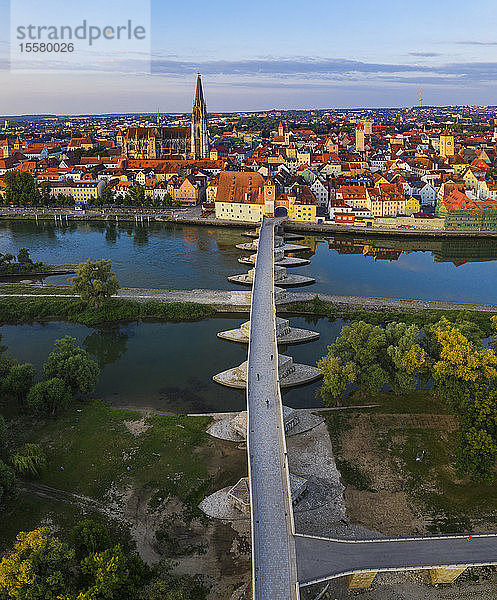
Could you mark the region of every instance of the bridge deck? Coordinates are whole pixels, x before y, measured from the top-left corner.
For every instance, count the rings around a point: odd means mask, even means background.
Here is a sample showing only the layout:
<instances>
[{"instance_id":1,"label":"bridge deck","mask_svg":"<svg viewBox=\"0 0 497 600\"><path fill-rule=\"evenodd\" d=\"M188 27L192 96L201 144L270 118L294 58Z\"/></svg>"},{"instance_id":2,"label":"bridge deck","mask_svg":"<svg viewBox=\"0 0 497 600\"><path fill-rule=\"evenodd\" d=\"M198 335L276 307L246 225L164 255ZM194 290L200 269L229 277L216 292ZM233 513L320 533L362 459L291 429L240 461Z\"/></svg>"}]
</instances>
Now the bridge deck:
<instances>
[{"instance_id":1,"label":"bridge deck","mask_svg":"<svg viewBox=\"0 0 497 600\"><path fill-rule=\"evenodd\" d=\"M248 361L247 407L248 411L248 428L247 437L251 502L252 538L253 600L297 600L299 596L297 578L293 517L289 488L289 475L277 365L278 356L275 327L274 280L274 221L265 218L261 226L252 297L250 335Z\"/></svg>"},{"instance_id":2,"label":"bridge deck","mask_svg":"<svg viewBox=\"0 0 497 600\"><path fill-rule=\"evenodd\" d=\"M296 535L299 581L302 586L344 575L367 571L385 571L408 570L441 567L464 567L497 564L497 536L493 534L472 535L471 541L467 536L448 536L416 538L385 539L350 541Z\"/></svg>"}]
</instances>

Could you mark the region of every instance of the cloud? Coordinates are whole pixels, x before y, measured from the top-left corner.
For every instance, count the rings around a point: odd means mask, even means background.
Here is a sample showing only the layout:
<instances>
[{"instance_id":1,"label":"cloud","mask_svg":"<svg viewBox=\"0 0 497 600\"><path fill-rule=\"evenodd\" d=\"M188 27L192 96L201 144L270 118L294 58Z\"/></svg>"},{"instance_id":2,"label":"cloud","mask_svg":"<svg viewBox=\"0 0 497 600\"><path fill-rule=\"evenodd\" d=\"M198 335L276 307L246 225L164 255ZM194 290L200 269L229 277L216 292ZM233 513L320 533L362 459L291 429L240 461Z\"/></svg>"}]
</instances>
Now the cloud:
<instances>
[{"instance_id":1,"label":"cloud","mask_svg":"<svg viewBox=\"0 0 497 600\"><path fill-rule=\"evenodd\" d=\"M418 57L434 57L441 56L441 54L436 52L426 52L420 51L418 52L409 52L408 55Z\"/></svg>"},{"instance_id":2,"label":"cloud","mask_svg":"<svg viewBox=\"0 0 497 600\"><path fill-rule=\"evenodd\" d=\"M437 65L424 65L373 63L343 59L335 59L303 57L293 58L268 58L244 60L216 60L193 62L152 58L152 73L179 76L194 74L198 71L211 76L255 76L262 79L279 77L281 80L298 79L306 80L311 79L341 81L356 81L371 78L392 78L402 83L402 78L417 79L429 82L431 80L456 80L461 83L480 83L484 81L497 81L497 62L448 63Z\"/></svg>"},{"instance_id":3,"label":"cloud","mask_svg":"<svg viewBox=\"0 0 497 600\"><path fill-rule=\"evenodd\" d=\"M496 46L497 42L493 42L473 41L459 41L455 44L462 45L466 45L485 46Z\"/></svg>"}]
</instances>

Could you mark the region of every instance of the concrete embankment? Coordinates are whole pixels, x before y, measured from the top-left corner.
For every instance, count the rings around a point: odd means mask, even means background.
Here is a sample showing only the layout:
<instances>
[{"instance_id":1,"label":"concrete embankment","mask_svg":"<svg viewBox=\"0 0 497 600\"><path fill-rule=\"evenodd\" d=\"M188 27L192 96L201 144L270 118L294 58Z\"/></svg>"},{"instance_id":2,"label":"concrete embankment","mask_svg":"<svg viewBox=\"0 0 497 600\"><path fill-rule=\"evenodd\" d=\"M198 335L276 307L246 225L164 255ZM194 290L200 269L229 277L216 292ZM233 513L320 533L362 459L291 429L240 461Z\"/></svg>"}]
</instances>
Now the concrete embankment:
<instances>
[{"instance_id":1,"label":"concrete embankment","mask_svg":"<svg viewBox=\"0 0 497 600\"><path fill-rule=\"evenodd\" d=\"M417 300L319 294L308 292L287 292L284 301L278 304L278 312L288 314L301 314L305 312L299 307L293 306L293 303L310 301L318 295L320 299L345 310L361 310L374 311L391 310L420 311L429 310L497 312L497 305L441 301L433 300ZM204 289L182 290L171 290L124 288L118 291L117 297L143 302L150 300L162 302L195 302L211 306L221 313L249 313L251 291L214 290ZM42 286L30 285L8 289L17 284L0 284L0 298L19 297L73 297L68 286L58 286L57 292L51 293L42 293Z\"/></svg>"},{"instance_id":2,"label":"concrete embankment","mask_svg":"<svg viewBox=\"0 0 497 600\"><path fill-rule=\"evenodd\" d=\"M318 295L321 300L331 303L339 308L351 310L368 310L372 311L393 310L421 311L428 310L463 310L474 311L497 312L497 305L489 304L480 304L431 300L416 300L318 294L310 292L287 292L284 302L278 303L278 311L283 312L295 313L302 312L290 306L296 302L308 302ZM135 290L130 288L121 290L117 295L139 301L154 300L166 302L180 302L191 301L209 305L215 307L217 311L242 312L249 312L251 292L242 291L207 290L203 289L187 290Z\"/></svg>"},{"instance_id":3,"label":"concrete embankment","mask_svg":"<svg viewBox=\"0 0 497 600\"><path fill-rule=\"evenodd\" d=\"M212 227L249 228L256 226L254 222L240 221L230 221L211 218L203 218L199 215L161 214L153 211L121 212L116 211L106 212L94 211L80 212L62 209L43 213L24 209L0 212L0 220L29 220L54 221L56 215L63 218L62 224L72 221L102 221L111 223L116 221L135 222L142 224L153 221L173 223L187 225L198 225ZM446 238L497 238L497 230L485 230L479 231L471 230L419 229L405 229L382 227L374 227L362 228L331 223L310 223L285 221L285 231L326 235L337 234L352 234L359 237L364 235L371 236L382 236L437 239Z\"/></svg>"}]
</instances>

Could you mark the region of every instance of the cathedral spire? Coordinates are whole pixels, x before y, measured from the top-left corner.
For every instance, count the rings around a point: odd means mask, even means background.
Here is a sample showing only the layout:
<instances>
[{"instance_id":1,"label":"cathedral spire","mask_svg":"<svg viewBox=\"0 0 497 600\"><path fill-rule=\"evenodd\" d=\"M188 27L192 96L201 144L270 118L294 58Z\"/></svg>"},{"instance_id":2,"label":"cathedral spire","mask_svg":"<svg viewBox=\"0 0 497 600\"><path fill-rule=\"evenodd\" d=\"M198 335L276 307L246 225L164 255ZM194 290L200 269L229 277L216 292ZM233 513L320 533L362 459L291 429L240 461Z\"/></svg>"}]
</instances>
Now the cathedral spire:
<instances>
[{"instance_id":1,"label":"cathedral spire","mask_svg":"<svg viewBox=\"0 0 497 600\"><path fill-rule=\"evenodd\" d=\"M208 142L207 113L206 104L204 98L200 72L197 76L196 88L192 112L191 135L191 157L196 160L201 159L208 158L209 154Z\"/></svg>"},{"instance_id":2,"label":"cathedral spire","mask_svg":"<svg viewBox=\"0 0 497 600\"><path fill-rule=\"evenodd\" d=\"M201 78L201 74L199 72L197 75L196 90L194 103L194 107L196 106L205 105L202 86Z\"/></svg>"}]
</instances>

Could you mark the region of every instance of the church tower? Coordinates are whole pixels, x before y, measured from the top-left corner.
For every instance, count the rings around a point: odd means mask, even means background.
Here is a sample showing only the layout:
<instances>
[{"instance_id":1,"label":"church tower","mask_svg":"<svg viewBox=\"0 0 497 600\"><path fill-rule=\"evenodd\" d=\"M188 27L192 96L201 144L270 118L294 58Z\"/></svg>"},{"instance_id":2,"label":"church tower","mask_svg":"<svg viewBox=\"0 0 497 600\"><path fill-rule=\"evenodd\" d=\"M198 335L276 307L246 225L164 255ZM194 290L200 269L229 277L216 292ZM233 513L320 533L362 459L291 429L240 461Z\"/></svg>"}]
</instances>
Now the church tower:
<instances>
[{"instance_id":1,"label":"church tower","mask_svg":"<svg viewBox=\"0 0 497 600\"><path fill-rule=\"evenodd\" d=\"M454 136L450 131L446 129L440 135L440 145L439 152L440 156L446 158L450 156L454 156L455 152L454 145Z\"/></svg>"},{"instance_id":2,"label":"church tower","mask_svg":"<svg viewBox=\"0 0 497 600\"><path fill-rule=\"evenodd\" d=\"M361 123L356 124L355 137L355 145L356 151L361 152L365 152L365 126Z\"/></svg>"},{"instance_id":3,"label":"church tower","mask_svg":"<svg viewBox=\"0 0 497 600\"><path fill-rule=\"evenodd\" d=\"M206 104L204 98L200 73L197 78L195 98L193 104L191 128L191 156L194 160L205 159L209 159L209 151Z\"/></svg>"}]
</instances>

